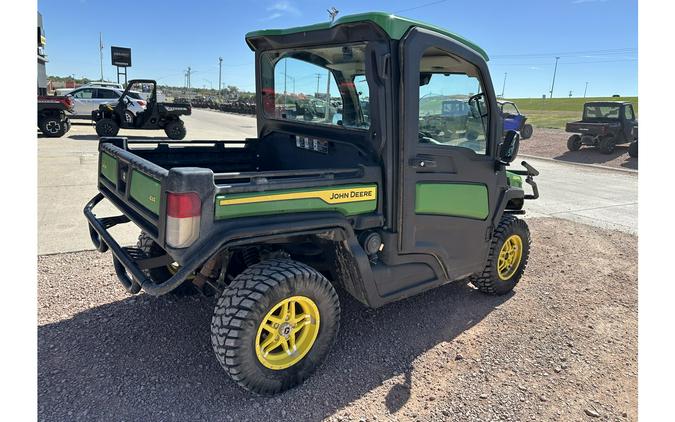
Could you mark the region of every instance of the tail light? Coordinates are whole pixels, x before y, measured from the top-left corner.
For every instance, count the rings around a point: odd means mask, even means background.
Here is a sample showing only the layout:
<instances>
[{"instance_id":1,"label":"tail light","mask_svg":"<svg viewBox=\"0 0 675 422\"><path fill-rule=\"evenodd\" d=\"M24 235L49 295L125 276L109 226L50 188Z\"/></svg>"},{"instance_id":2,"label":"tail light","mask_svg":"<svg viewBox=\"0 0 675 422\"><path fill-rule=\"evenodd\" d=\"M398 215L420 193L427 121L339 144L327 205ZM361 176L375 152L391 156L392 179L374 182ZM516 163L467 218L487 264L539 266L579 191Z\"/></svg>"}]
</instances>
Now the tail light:
<instances>
[{"instance_id":1,"label":"tail light","mask_svg":"<svg viewBox=\"0 0 675 422\"><path fill-rule=\"evenodd\" d=\"M185 193L175 193L169 192L167 196L166 243L173 248L186 248L199 238L201 208L201 202L198 194L193 192Z\"/></svg>"},{"instance_id":2,"label":"tail light","mask_svg":"<svg viewBox=\"0 0 675 422\"><path fill-rule=\"evenodd\" d=\"M142 100L137 100L138 105L142 107L146 107L146 101Z\"/></svg>"}]
</instances>

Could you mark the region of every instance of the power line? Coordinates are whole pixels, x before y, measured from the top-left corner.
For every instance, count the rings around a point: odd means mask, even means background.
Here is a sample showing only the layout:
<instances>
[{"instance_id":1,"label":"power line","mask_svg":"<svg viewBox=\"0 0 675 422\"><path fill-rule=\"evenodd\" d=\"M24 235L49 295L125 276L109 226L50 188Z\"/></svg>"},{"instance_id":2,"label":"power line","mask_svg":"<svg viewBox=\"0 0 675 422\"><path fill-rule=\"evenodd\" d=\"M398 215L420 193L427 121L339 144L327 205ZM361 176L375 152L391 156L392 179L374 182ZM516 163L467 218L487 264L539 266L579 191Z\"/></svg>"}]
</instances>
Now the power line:
<instances>
[{"instance_id":1,"label":"power line","mask_svg":"<svg viewBox=\"0 0 675 422\"><path fill-rule=\"evenodd\" d=\"M626 62L633 61L637 61L637 58L630 58L628 59L604 60L599 60L593 61L591 60L587 61L567 62L561 61L559 65L585 64L606 63ZM550 62L539 62L535 63L493 63L493 66L546 66L550 64ZM556 57L561 57L560 55Z\"/></svg>"},{"instance_id":2,"label":"power line","mask_svg":"<svg viewBox=\"0 0 675 422\"><path fill-rule=\"evenodd\" d=\"M426 3L418 6L397 10L392 13L397 13L415 10L426 7L446 2L449 0L437 0L437 1Z\"/></svg>"}]
</instances>

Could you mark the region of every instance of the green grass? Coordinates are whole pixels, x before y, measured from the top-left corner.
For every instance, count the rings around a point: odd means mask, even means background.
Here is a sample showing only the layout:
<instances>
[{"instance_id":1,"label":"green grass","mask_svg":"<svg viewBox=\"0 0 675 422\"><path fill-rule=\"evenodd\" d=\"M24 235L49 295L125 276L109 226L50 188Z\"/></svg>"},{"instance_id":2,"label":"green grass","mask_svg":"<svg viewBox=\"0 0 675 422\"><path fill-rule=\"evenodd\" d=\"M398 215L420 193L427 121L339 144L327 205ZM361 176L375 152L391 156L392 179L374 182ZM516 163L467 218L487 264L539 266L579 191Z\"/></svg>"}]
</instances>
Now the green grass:
<instances>
[{"instance_id":1,"label":"green grass","mask_svg":"<svg viewBox=\"0 0 675 422\"><path fill-rule=\"evenodd\" d=\"M564 129L565 123L581 119L583 104L588 101L625 101L629 102L633 105L636 116L638 115L638 97L622 97L618 98L608 97L589 97L587 98L556 98L552 99L532 98L509 99L516 104L520 111L528 117L528 122L537 127Z\"/></svg>"}]
</instances>

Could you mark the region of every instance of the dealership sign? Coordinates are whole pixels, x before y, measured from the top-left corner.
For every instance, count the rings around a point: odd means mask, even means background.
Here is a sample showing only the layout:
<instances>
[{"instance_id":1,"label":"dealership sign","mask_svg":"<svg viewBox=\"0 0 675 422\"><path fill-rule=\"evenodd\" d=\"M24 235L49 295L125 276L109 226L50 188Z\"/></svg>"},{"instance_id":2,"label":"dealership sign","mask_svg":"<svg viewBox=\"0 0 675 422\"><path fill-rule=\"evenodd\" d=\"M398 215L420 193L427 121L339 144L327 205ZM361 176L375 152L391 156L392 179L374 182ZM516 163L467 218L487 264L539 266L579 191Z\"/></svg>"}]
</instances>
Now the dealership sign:
<instances>
[{"instance_id":1,"label":"dealership sign","mask_svg":"<svg viewBox=\"0 0 675 422\"><path fill-rule=\"evenodd\" d=\"M120 67L131 67L131 49L129 48L112 46L111 51L112 65Z\"/></svg>"}]
</instances>

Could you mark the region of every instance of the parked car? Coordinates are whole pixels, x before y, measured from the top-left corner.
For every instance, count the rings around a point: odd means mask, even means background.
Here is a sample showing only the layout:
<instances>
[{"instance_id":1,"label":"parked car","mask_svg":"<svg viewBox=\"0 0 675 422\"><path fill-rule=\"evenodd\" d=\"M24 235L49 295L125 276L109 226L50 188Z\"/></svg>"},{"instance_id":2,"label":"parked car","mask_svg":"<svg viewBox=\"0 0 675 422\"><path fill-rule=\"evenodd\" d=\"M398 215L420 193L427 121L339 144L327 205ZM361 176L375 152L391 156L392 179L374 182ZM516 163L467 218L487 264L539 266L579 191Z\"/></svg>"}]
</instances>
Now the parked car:
<instances>
[{"instance_id":1,"label":"parked car","mask_svg":"<svg viewBox=\"0 0 675 422\"><path fill-rule=\"evenodd\" d=\"M108 103L116 103L125 91L115 88L97 87L88 86L84 87L79 87L67 95L73 99L74 105L73 117L90 119L93 111L98 110L100 105ZM128 110L135 115L139 112L145 110L147 103L138 92L133 91L129 91L127 95L131 100L129 103Z\"/></svg>"},{"instance_id":2,"label":"parked car","mask_svg":"<svg viewBox=\"0 0 675 422\"><path fill-rule=\"evenodd\" d=\"M499 109L503 119L503 132L506 133L510 130L520 131L521 139L527 139L531 137L533 133L533 129L532 125L525 123L527 119L526 115L521 114L515 103L508 101L498 101Z\"/></svg>"},{"instance_id":3,"label":"parked car","mask_svg":"<svg viewBox=\"0 0 675 422\"><path fill-rule=\"evenodd\" d=\"M572 133L567 142L567 146L570 151L578 151L582 145L597 147L601 153L608 154L613 152L617 144L626 144L637 140L637 129L638 123L631 103L614 101L612 102L587 102L584 106L582 120L566 123L566 132Z\"/></svg>"},{"instance_id":4,"label":"parked car","mask_svg":"<svg viewBox=\"0 0 675 422\"><path fill-rule=\"evenodd\" d=\"M64 96L78 89L88 87L94 87L113 88L118 89L122 91L124 90L124 86L122 84L113 82L108 82L102 81L104 82L91 82L87 84L74 88L59 88L55 90L55 96Z\"/></svg>"}]
</instances>

